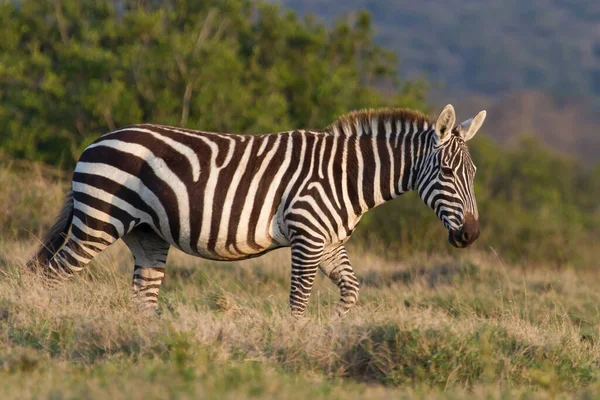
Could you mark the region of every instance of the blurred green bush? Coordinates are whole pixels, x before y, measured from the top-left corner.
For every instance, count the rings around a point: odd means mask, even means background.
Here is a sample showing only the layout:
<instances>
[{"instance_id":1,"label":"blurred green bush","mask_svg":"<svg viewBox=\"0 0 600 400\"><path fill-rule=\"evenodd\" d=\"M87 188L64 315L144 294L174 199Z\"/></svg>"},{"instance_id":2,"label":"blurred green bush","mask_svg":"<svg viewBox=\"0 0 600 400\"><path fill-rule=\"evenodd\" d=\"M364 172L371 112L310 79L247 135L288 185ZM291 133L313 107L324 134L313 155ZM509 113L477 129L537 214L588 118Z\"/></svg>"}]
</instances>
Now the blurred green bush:
<instances>
[{"instance_id":1,"label":"blurred green bush","mask_svg":"<svg viewBox=\"0 0 600 400\"><path fill-rule=\"evenodd\" d=\"M300 19L292 12L284 13L275 5L247 0L168 0L163 1L115 0L86 1L62 0L52 1L24 0L0 3L0 124L0 149L15 157L72 167L84 147L100 135L121 126L142 122L166 124L220 131L258 133L299 128L322 128L347 110L390 104L423 108L424 84L419 82L401 84L398 80L395 55L372 43L373 30L369 13L360 13L353 21L341 20L330 29L311 17ZM386 94L375 87L386 88Z\"/></svg>"},{"instance_id":2,"label":"blurred green bush","mask_svg":"<svg viewBox=\"0 0 600 400\"><path fill-rule=\"evenodd\" d=\"M293 12L282 12L276 5L248 0L145 0L53 1L22 0L0 3L0 134L0 151L7 159L28 159L71 169L83 148L103 133L120 126L142 122L178 125L207 130L259 133L305 127L322 128L347 110L388 105L425 109L425 81L402 82L397 79L397 61L392 53L374 44L370 14L362 12L351 18L340 18L331 28L309 16L300 20ZM483 236L473 246L487 250L491 248L509 261L537 261L558 264L597 265L599 252L595 246L600 236L600 169L585 169L572 160L551 152L529 137L512 149L503 149L482 134L469 144L478 169L476 187ZM413 192L366 215L352 241L395 257L413 252L448 252L451 248L446 241L443 226ZM19 237L26 230L40 231L47 218L36 220L23 204L24 192L30 205L48 203L44 191L22 190L21 175L2 174L4 206L0 207L4 237Z\"/></svg>"}]
</instances>

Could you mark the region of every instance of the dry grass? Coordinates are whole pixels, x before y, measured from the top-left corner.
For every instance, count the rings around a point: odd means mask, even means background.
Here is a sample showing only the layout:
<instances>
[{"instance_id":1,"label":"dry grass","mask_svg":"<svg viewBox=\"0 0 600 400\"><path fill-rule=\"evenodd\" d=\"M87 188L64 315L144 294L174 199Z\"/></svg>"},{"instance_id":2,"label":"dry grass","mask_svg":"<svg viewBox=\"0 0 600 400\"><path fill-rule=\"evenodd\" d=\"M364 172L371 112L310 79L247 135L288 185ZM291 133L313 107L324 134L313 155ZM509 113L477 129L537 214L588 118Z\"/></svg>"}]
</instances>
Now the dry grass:
<instances>
[{"instance_id":1,"label":"dry grass","mask_svg":"<svg viewBox=\"0 0 600 400\"><path fill-rule=\"evenodd\" d=\"M289 251L281 250L257 259L236 263L218 263L192 258L175 251L170 254L158 317L137 314L128 297L133 261L121 242L114 245L75 280L50 291L36 277L24 273L21 267L36 245L35 240L10 231L23 224L38 234L59 208L64 187L31 171L18 178L0 168L0 186L20 189L0 192L4 213L0 221L11 221L0 243L0 398L250 398L483 398L593 398L599 390L600 334L599 329L600 279L594 271L554 270L504 265L497 256L460 252L453 258L417 257L402 261L385 261L352 247L351 256L362 285L360 305L344 319L335 318L338 289L322 276L317 279L306 320L293 320L288 311ZM30 206L18 207L27 198Z\"/></svg>"},{"instance_id":2,"label":"dry grass","mask_svg":"<svg viewBox=\"0 0 600 400\"><path fill-rule=\"evenodd\" d=\"M34 237L41 237L58 213L67 187L65 180L66 174L48 167L33 163L22 162L8 162L3 159L0 152L0 240L13 240L17 238L24 238L30 240Z\"/></svg>"},{"instance_id":3,"label":"dry grass","mask_svg":"<svg viewBox=\"0 0 600 400\"><path fill-rule=\"evenodd\" d=\"M599 280L592 272L528 270L504 267L497 259L472 254L458 259L415 259L402 263L388 263L356 251L353 258L363 284L360 305L341 321L334 316L337 289L323 277L317 281L306 320L295 320L288 314L287 297L289 281L288 251L282 250L258 259L235 263L207 262L174 252L170 255L165 286L161 294L159 316L138 315L127 297L132 263L125 247L118 243L90 266L89 271L66 285L50 291L35 277L23 273L18 265L32 248L21 243L2 243L0 253L7 254L0 284L0 376L7 397L78 397L82 393L115 398L179 396L188 397L281 397L373 397L390 396L455 398L527 394L531 391L542 398L562 394L591 394L597 389L600 352L598 329Z\"/></svg>"}]
</instances>

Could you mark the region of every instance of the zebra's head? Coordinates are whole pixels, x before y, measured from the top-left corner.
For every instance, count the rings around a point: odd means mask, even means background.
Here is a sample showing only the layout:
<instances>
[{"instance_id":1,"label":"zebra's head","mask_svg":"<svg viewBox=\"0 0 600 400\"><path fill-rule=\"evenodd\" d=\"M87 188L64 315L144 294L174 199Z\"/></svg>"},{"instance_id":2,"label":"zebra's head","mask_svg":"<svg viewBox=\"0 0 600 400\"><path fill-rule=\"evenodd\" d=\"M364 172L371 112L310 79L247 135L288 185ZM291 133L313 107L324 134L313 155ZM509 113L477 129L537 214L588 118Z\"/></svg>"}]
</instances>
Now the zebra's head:
<instances>
[{"instance_id":1,"label":"zebra's head","mask_svg":"<svg viewBox=\"0 0 600 400\"><path fill-rule=\"evenodd\" d=\"M468 150L466 142L473 138L485 120L486 112L482 111L472 118L455 127L455 112L452 105L447 105L436 120L433 133L432 148L418 178L418 192L423 201L431 207L449 231L449 242L454 246L460 248L466 247L473 243L480 235L477 205L474 192L474 180L476 169Z\"/></svg>"}]
</instances>

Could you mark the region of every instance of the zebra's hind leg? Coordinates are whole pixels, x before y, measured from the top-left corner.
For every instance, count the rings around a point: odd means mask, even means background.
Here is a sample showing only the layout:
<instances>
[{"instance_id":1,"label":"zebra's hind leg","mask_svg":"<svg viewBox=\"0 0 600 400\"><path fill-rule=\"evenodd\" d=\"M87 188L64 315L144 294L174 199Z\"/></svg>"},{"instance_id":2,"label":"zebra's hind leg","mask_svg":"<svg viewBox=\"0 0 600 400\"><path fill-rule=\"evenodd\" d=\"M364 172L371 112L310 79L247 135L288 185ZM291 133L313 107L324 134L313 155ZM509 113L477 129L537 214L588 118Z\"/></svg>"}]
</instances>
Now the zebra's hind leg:
<instances>
[{"instance_id":1,"label":"zebra's hind leg","mask_svg":"<svg viewBox=\"0 0 600 400\"><path fill-rule=\"evenodd\" d=\"M91 262L94 258L114 241L101 239L97 241L91 241L87 234L84 240L71 233L63 247L49 260L47 266L42 270L48 279L48 283L53 285L65 280L84 269L85 266Z\"/></svg>"},{"instance_id":2,"label":"zebra's hind leg","mask_svg":"<svg viewBox=\"0 0 600 400\"><path fill-rule=\"evenodd\" d=\"M158 295L165 273L165 267L170 245L147 225L140 225L123 237L123 240L130 250L134 259L134 268L131 293L132 300L137 303L139 308L145 310L156 310L158 306Z\"/></svg>"},{"instance_id":3,"label":"zebra's hind leg","mask_svg":"<svg viewBox=\"0 0 600 400\"><path fill-rule=\"evenodd\" d=\"M118 238L112 231L110 234L103 230L98 230L81 222L79 218L75 217L71 226L64 245L53 255L45 260L41 263L42 271L48 280L49 285L54 285L69 278L82 270L98 255L111 244L115 242ZM39 255L44 253L43 247L29 264L33 266L41 264ZM108 232L112 230L106 228Z\"/></svg>"},{"instance_id":4,"label":"zebra's hind leg","mask_svg":"<svg viewBox=\"0 0 600 400\"><path fill-rule=\"evenodd\" d=\"M355 275L346 251L345 246L341 245L326 252L319 266L323 273L326 275L339 287L341 296L340 301L337 307L337 314L342 317L346 315L351 308L357 303L359 295L359 281Z\"/></svg>"},{"instance_id":5,"label":"zebra's hind leg","mask_svg":"<svg viewBox=\"0 0 600 400\"><path fill-rule=\"evenodd\" d=\"M71 190L67 195L61 212L53 225L46 234L38 251L27 263L27 267L34 272L40 272L47 278L46 282L52 286L70 277L84 268L94 258L107 247L119 238L122 234L123 222L110 218L106 220L107 215L95 209L83 207L76 207L74 194Z\"/></svg>"}]
</instances>

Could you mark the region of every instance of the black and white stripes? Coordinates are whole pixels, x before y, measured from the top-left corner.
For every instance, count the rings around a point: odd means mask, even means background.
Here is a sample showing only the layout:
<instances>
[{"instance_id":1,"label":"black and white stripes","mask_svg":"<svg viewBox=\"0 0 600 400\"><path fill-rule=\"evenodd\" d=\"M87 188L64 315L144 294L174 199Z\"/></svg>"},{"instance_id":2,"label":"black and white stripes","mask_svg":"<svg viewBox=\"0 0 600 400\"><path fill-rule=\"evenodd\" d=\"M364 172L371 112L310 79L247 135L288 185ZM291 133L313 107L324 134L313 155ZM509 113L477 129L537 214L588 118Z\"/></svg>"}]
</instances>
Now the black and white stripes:
<instances>
[{"instance_id":1,"label":"black and white stripes","mask_svg":"<svg viewBox=\"0 0 600 400\"><path fill-rule=\"evenodd\" d=\"M68 275L80 270L108 245L121 238L131 250L135 260L132 294L145 306L155 307L162 280L169 247L174 246L189 254L216 260L235 260L258 256L278 247L291 246L292 272L290 302L295 316L304 313L316 273L319 268L339 286L341 294L339 313L344 314L357 302L359 286L344 246L364 212L409 190L417 190L425 202L431 206L450 232L450 242L458 247L467 246L478 237L478 217L473 188L475 169L465 143L477 132L485 117L484 112L454 129L454 110L448 105L434 123L416 112L401 110L360 111L344 116L323 131L298 130L266 135L239 135L203 132L153 125L130 126L105 135L86 148L76 166L71 191L61 217L30 264L37 266L54 276Z\"/></svg>"}]
</instances>

